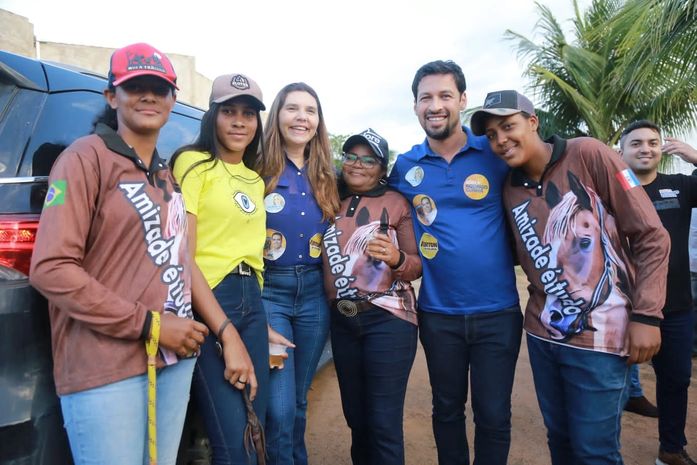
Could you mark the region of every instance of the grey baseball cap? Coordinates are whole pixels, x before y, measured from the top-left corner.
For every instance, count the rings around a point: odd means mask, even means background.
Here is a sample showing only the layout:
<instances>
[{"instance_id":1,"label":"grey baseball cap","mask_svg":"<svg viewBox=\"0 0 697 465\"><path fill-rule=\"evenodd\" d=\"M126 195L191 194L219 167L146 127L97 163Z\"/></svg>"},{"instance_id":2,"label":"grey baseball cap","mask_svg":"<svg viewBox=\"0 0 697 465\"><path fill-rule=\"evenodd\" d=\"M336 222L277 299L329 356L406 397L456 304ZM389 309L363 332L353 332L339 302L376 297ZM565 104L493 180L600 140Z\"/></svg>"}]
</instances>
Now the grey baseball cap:
<instances>
[{"instance_id":1,"label":"grey baseball cap","mask_svg":"<svg viewBox=\"0 0 697 465\"><path fill-rule=\"evenodd\" d=\"M484 123L488 115L503 116L509 116L517 113L524 112L530 115L535 115L534 105L528 98L514 90L502 90L488 93L483 104L482 108L474 113L471 118L471 126L472 132L476 135L483 135L485 131Z\"/></svg>"}]
</instances>

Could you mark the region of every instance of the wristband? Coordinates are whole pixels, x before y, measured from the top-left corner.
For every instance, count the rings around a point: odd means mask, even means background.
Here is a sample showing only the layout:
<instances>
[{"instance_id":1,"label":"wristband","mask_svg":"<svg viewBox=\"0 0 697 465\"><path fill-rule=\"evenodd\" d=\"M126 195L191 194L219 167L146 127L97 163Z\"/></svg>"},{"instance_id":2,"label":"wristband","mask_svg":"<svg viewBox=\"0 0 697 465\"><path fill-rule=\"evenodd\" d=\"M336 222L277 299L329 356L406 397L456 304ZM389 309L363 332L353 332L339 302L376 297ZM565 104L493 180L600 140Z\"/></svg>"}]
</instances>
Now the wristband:
<instances>
[{"instance_id":1,"label":"wristband","mask_svg":"<svg viewBox=\"0 0 697 465\"><path fill-rule=\"evenodd\" d=\"M217 338L220 342L222 339L223 333L226 328L230 323L231 325L231 321L228 317L220 326L217 332Z\"/></svg>"},{"instance_id":2,"label":"wristband","mask_svg":"<svg viewBox=\"0 0 697 465\"><path fill-rule=\"evenodd\" d=\"M221 324L217 333L217 340L215 343L216 348L219 356L222 357L223 355L222 337L224 331L229 324L231 324L231 320L229 318L225 318L227 319Z\"/></svg>"},{"instance_id":3,"label":"wristband","mask_svg":"<svg viewBox=\"0 0 697 465\"><path fill-rule=\"evenodd\" d=\"M405 254L403 251L399 250L399 258L398 262L394 266L390 266L390 268L395 270L399 268L404 262L406 258Z\"/></svg>"}]
</instances>

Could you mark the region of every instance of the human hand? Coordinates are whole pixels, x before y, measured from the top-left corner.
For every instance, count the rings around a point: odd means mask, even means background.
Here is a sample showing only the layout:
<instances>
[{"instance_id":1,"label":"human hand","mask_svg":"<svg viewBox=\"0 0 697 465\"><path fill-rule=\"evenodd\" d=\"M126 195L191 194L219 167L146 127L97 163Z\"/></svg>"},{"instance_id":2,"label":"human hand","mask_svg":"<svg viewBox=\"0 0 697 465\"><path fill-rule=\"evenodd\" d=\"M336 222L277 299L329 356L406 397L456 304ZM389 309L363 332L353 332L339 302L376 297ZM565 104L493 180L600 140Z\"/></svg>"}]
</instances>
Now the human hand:
<instances>
[{"instance_id":1,"label":"human hand","mask_svg":"<svg viewBox=\"0 0 697 465\"><path fill-rule=\"evenodd\" d=\"M388 235L380 233L374 235L374 238L369 241L366 252L371 258L385 262L388 266L393 267L399 262L400 254L399 249L393 244Z\"/></svg>"},{"instance_id":2,"label":"human hand","mask_svg":"<svg viewBox=\"0 0 697 465\"><path fill-rule=\"evenodd\" d=\"M660 350L661 340L660 327L649 325L638 322L630 322L627 331L628 345L630 353L627 362L628 365L645 362L649 360Z\"/></svg>"},{"instance_id":3,"label":"human hand","mask_svg":"<svg viewBox=\"0 0 697 465\"><path fill-rule=\"evenodd\" d=\"M199 352L200 347L209 331L207 327L203 324L194 320L181 318L166 310L161 316L160 333L159 345L166 349L173 351L181 357L187 357Z\"/></svg>"},{"instance_id":4,"label":"human hand","mask_svg":"<svg viewBox=\"0 0 697 465\"><path fill-rule=\"evenodd\" d=\"M268 335L269 343L273 343L278 344L285 346L289 348L294 348L297 346L281 334L273 329L270 325L267 325L268 329ZM288 357L287 353L281 358L287 359Z\"/></svg>"},{"instance_id":5,"label":"human hand","mask_svg":"<svg viewBox=\"0 0 697 465\"><path fill-rule=\"evenodd\" d=\"M678 156L685 161L693 164L697 163L697 150L688 144L672 137L665 137L665 143L660 149L665 153Z\"/></svg>"},{"instance_id":6,"label":"human hand","mask_svg":"<svg viewBox=\"0 0 697 465\"><path fill-rule=\"evenodd\" d=\"M244 390L248 385L250 389L250 399L253 400L256 396L258 385L253 364L245 346L239 335L233 325L228 325L223 333L220 343L222 347L222 356L225 364L224 377L233 387L239 390Z\"/></svg>"}]
</instances>

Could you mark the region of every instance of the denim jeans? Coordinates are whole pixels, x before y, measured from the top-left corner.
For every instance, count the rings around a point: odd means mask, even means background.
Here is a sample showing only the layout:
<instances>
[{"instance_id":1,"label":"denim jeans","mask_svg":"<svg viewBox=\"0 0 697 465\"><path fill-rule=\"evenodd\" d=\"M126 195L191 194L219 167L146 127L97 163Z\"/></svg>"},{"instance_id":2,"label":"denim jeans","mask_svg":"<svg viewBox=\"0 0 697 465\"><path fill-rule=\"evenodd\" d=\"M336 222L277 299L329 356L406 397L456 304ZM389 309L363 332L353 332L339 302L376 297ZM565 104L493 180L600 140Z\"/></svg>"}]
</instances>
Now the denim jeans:
<instances>
[{"instance_id":1,"label":"denim jeans","mask_svg":"<svg viewBox=\"0 0 697 465\"><path fill-rule=\"evenodd\" d=\"M299 265L287 267L269 267L265 272L265 284L263 294L263 301L269 324L275 330L294 343L297 348L288 350L288 357L282 369L273 369L270 374L270 393L266 424L268 465L307 465L307 453L304 440L307 405L307 394L320 357L327 340L329 323L329 311L323 287L323 275L320 267Z\"/></svg>"},{"instance_id":2,"label":"denim jeans","mask_svg":"<svg viewBox=\"0 0 697 465\"><path fill-rule=\"evenodd\" d=\"M628 384L628 397L630 398L643 396L643 391L640 380L639 371L640 367L639 364L633 364L630 368L630 374Z\"/></svg>"},{"instance_id":3,"label":"denim jeans","mask_svg":"<svg viewBox=\"0 0 697 465\"><path fill-rule=\"evenodd\" d=\"M658 426L661 448L667 452L679 452L686 444L685 429L688 399L688 391L692 368L691 353L690 349L693 335L694 313L691 309L677 312L665 312L661 327L661 349L653 358L653 366L656 376L656 395L659 412Z\"/></svg>"},{"instance_id":4,"label":"denim jeans","mask_svg":"<svg viewBox=\"0 0 697 465\"><path fill-rule=\"evenodd\" d=\"M415 357L417 342L417 326L401 319L378 307L373 307L352 317L346 317L333 308L331 315L331 336L333 356L338 379L344 416L351 431L351 455L353 465L404 465L403 410L408 378Z\"/></svg>"},{"instance_id":5,"label":"denim jeans","mask_svg":"<svg viewBox=\"0 0 697 465\"><path fill-rule=\"evenodd\" d=\"M629 374L626 358L611 354L580 349L550 342L528 335L527 340L529 355L538 401L547 431L548 445L550 450L552 465L593 465L608 464L619 465L623 463L620 451L620 432L622 411L628 397L627 381Z\"/></svg>"},{"instance_id":6,"label":"denim jeans","mask_svg":"<svg viewBox=\"0 0 697 465\"><path fill-rule=\"evenodd\" d=\"M217 337L214 333L217 329L213 329L201 347L201 351L194 374L193 395L207 431L213 455L212 465L234 464L245 465L256 462L256 456L252 453L249 458L243 444L243 434L247 419L246 411L241 392L231 385L224 377L224 361L218 354L215 344ZM238 332L245 345L253 364L258 383L257 395L252 406L263 425L269 392L268 374L269 370L268 335L267 323L261 300L261 293L256 276L245 276L237 274L229 274L213 291L215 297Z\"/></svg>"},{"instance_id":7,"label":"denim jeans","mask_svg":"<svg viewBox=\"0 0 697 465\"><path fill-rule=\"evenodd\" d=\"M691 280L692 306L693 314L697 314L697 272L690 272ZM693 356L697 354L697 317L696 315L694 325L692 352Z\"/></svg>"},{"instance_id":8,"label":"denim jeans","mask_svg":"<svg viewBox=\"0 0 697 465\"><path fill-rule=\"evenodd\" d=\"M497 465L506 463L510 445L511 415L511 394L516 363L519 351L522 331L522 313L517 306L499 311L465 315L449 315L426 312L419 312L420 338L425 351L433 397L432 423L438 454L439 465L469 465L469 453L465 425L465 406L468 394L468 377L471 385L475 430L475 465Z\"/></svg>"},{"instance_id":9,"label":"denim jeans","mask_svg":"<svg viewBox=\"0 0 697 465\"><path fill-rule=\"evenodd\" d=\"M148 384L147 375L140 375L102 386L61 396L61 407L75 465L103 465L148 464L147 419L147 396ZM157 371L157 463L163 465L175 465L188 402L195 359L186 359Z\"/></svg>"}]
</instances>

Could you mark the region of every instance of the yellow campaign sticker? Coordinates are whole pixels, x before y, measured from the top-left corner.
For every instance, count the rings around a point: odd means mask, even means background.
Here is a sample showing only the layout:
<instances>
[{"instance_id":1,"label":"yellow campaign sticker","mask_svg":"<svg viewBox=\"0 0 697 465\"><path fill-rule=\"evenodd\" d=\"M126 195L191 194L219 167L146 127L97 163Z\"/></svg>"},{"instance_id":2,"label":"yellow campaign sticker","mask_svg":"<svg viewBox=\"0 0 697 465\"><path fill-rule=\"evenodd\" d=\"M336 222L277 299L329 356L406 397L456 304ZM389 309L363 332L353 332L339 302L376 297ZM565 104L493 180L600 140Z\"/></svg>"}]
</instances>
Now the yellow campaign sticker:
<instances>
[{"instance_id":1,"label":"yellow campaign sticker","mask_svg":"<svg viewBox=\"0 0 697 465\"><path fill-rule=\"evenodd\" d=\"M463 187L465 195L470 198L474 200L480 200L484 198L488 195L489 191L489 183L486 177L482 175L478 174L472 174L465 179Z\"/></svg>"},{"instance_id":2,"label":"yellow campaign sticker","mask_svg":"<svg viewBox=\"0 0 697 465\"><path fill-rule=\"evenodd\" d=\"M321 245L322 235L319 233L317 233L311 237L309 241L309 253L310 257L314 258L318 258L321 254Z\"/></svg>"},{"instance_id":3,"label":"yellow campaign sticker","mask_svg":"<svg viewBox=\"0 0 697 465\"><path fill-rule=\"evenodd\" d=\"M430 234L424 233L421 237L419 241L419 249L423 257L430 259L434 258L438 252L438 242L436 238Z\"/></svg>"}]
</instances>

